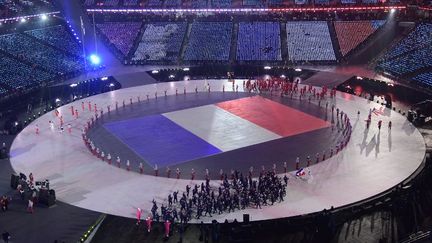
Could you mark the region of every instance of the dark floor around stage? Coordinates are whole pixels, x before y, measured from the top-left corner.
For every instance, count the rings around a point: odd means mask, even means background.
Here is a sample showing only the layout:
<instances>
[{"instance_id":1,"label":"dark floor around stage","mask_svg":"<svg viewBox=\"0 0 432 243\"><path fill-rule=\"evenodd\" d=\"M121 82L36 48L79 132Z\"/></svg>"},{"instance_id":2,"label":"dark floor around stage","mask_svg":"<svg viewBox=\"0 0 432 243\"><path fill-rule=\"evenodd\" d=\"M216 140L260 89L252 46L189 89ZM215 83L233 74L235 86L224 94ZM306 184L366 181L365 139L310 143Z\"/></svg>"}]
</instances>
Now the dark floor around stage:
<instances>
[{"instance_id":1,"label":"dark floor around stage","mask_svg":"<svg viewBox=\"0 0 432 243\"><path fill-rule=\"evenodd\" d=\"M176 166L183 172L182 178L190 178L190 172L193 167L197 173L197 178L204 178L204 170L208 168L213 179L219 178L219 170L223 169L224 173L230 173L231 169L236 169L246 174L252 165L258 172L263 164L269 170L275 162L278 167L278 172L283 172L283 161L287 162L289 172L295 170L296 156L301 158L301 166L306 166L306 157L310 156L312 163L316 160L315 155L319 152L321 161L323 150L329 151L330 147L334 148L340 139L341 133L329 127L316 130L271 141L253 145L210 156L195 159L178 164L171 168L173 177ZM123 162L128 158L131 163L132 170L138 171L139 162L146 161L115 136L104 128L103 124L184 109L251 96L247 93L213 92L209 93L201 93L190 95L169 96L133 104L104 115L90 131L88 135L94 143L104 151L108 151L114 159L119 155ZM329 120L326 114L324 104L321 108L316 105L277 96L261 95L267 98L316 117ZM145 174L153 173L153 164L143 163ZM165 175L165 168L159 167L161 175ZM313 147L307 146L313 143ZM232 168L234 163L236 167Z\"/></svg>"}]
</instances>

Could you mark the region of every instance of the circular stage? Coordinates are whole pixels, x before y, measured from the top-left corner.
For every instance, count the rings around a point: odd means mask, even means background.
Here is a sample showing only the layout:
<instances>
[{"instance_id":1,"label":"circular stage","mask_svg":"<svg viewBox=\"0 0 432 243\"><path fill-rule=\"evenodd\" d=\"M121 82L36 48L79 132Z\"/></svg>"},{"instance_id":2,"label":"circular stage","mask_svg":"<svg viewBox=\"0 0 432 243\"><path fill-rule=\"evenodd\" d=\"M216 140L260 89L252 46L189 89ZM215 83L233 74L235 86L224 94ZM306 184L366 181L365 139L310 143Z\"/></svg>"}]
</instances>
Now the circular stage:
<instances>
[{"instance_id":1,"label":"circular stage","mask_svg":"<svg viewBox=\"0 0 432 243\"><path fill-rule=\"evenodd\" d=\"M203 182L205 168L209 170L213 179L219 178L220 169L227 174L234 169L246 174L252 166L257 175L263 166L270 171L275 163L277 173L283 173L283 162L287 163L289 181L285 201L259 209L251 208L200 219L204 221L234 219L242 221L242 214L250 214L251 220L262 220L294 216L320 211L326 208L342 206L363 200L383 192L408 178L421 164L425 155L425 144L419 131L401 115L380 105L358 97L338 92L335 98L327 98L318 105L317 101L299 100L298 96L290 97L244 92L239 80L239 92L233 92L231 83L226 80L201 80L153 84L118 90L74 102L58 109L66 124L72 124L72 133L51 130L49 120L59 123L53 112L45 114L24 129L16 138L11 147L11 162L15 171L27 174L32 172L37 180L49 179L58 200L80 207L109 214L134 218L137 206L144 209L146 214L151 208L153 199L164 204L169 194L175 190L184 191L186 186ZM101 150L122 158L122 168L103 162L90 152L83 141L81 131L95 111L88 112L87 101L106 112L88 132L88 136ZM342 130L336 122L332 124L330 108L333 104L349 116L352 127L351 139L342 151L330 157L330 152L342 139ZM311 176L304 180L296 178L294 174L296 157L301 157L301 166L306 166L306 156L311 157ZM371 127L367 130L365 120L373 108ZM137 173L138 163L143 161L145 174ZM153 176L153 164L158 164L160 177ZM71 105L79 111L79 118L72 117ZM132 171L124 170L126 158L130 160ZM181 170L181 179L174 179L176 167ZM191 168L196 171L196 180L190 181ZM166 178L165 171L168 166L171 170L171 178ZM377 120L383 120L383 128L378 131ZM212 180L211 184L218 187L220 180ZM391 131L386 127L390 120L393 124ZM35 135L36 124L41 132ZM111 106L111 112L107 114L107 105ZM211 92L206 91L207 83L211 88ZM86 108L82 112L82 100ZM320 163L315 163L318 155ZM327 157L322 161L324 153Z\"/></svg>"}]
</instances>

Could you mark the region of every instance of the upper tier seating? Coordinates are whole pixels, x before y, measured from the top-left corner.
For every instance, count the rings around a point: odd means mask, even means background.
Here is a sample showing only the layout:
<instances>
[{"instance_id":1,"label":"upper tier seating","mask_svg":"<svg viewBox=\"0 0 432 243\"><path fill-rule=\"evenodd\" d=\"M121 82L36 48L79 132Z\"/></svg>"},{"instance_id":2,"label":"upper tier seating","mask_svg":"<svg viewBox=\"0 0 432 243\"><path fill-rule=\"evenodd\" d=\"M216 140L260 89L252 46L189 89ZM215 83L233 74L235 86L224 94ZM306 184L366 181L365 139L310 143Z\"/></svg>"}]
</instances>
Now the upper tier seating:
<instances>
[{"instance_id":1,"label":"upper tier seating","mask_svg":"<svg viewBox=\"0 0 432 243\"><path fill-rule=\"evenodd\" d=\"M119 0L104 0L99 4L103 6L113 7L117 7L119 4Z\"/></svg>"},{"instance_id":2,"label":"upper tier seating","mask_svg":"<svg viewBox=\"0 0 432 243\"><path fill-rule=\"evenodd\" d=\"M99 29L108 39L121 53L123 56L127 56L132 47L141 27L141 22L105 22L107 23L96 24Z\"/></svg>"},{"instance_id":3,"label":"upper tier seating","mask_svg":"<svg viewBox=\"0 0 432 243\"><path fill-rule=\"evenodd\" d=\"M124 0L123 5L124 6L128 6L126 7L131 6L137 6L139 1L140 0Z\"/></svg>"},{"instance_id":4,"label":"upper tier seating","mask_svg":"<svg viewBox=\"0 0 432 243\"><path fill-rule=\"evenodd\" d=\"M187 23L155 23L151 24L147 24L144 33L137 49L134 55L133 60L144 60L155 61L166 60L173 61L177 60L182 44L187 27Z\"/></svg>"},{"instance_id":5,"label":"upper tier seating","mask_svg":"<svg viewBox=\"0 0 432 243\"><path fill-rule=\"evenodd\" d=\"M329 4L330 2L330 0L314 0L315 4L321 4L321 5L325 4Z\"/></svg>"},{"instance_id":6,"label":"upper tier seating","mask_svg":"<svg viewBox=\"0 0 432 243\"><path fill-rule=\"evenodd\" d=\"M288 55L290 60L295 61L332 61L336 59L327 23L323 21L301 21L299 22L287 22L286 28L287 34Z\"/></svg>"},{"instance_id":7,"label":"upper tier seating","mask_svg":"<svg viewBox=\"0 0 432 243\"><path fill-rule=\"evenodd\" d=\"M207 8L208 6L207 0L190 0L191 7L194 8Z\"/></svg>"},{"instance_id":8,"label":"upper tier seating","mask_svg":"<svg viewBox=\"0 0 432 243\"><path fill-rule=\"evenodd\" d=\"M232 3L232 0L211 0L211 3L212 7L217 8L227 8L231 7Z\"/></svg>"},{"instance_id":9,"label":"upper tier seating","mask_svg":"<svg viewBox=\"0 0 432 243\"><path fill-rule=\"evenodd\" d=\"M419 84L424 85L430 88L432 88L432 72L425 72L427 73L423 73L419 74L413 78L413 80L418 82Z\"/></svg>"},{"instance_id":10,"label":"upper tier seating","mask_svg":"<svg viewBox=\"0 0 432 243\"><path fill-rule=\"evenodd\" d=\"M170 8L175 7L181 7L182 3L182 0L165 0L165 6Z\"/></svg>"},{"instance_id":11,"label":"upper tier seating","mask_svg":"<svg viewBox=\"0 0 432 243\"><path fill-rule=\"evenodd\" d=\"M262 1L260 0L243 0L243 5L245 6L249 6L260 7L264 6Z\"/></svg>"},{"instance_id":12,"label":"upper tier seating","mask_svg":"<svg viewBox=\"0 0 432 243\"><path fill-rule=\"evenodd\" d=\"M54 11L54 8L51 1L45 1L25 0L0 0L0 18L6 18L18 16L23 16L37 14Z\"/></svg>"},{"instance_id":13,"label":"upper tier seating","mask_svg":"<svg viewBox=\"0 0 432 243\"><path fill-rule=\"evenodd\" d=\"M78 57L69 55L48 45L44 45L28 35L19 33L20 34L9 34L0 36L0 49L13 55L59 74L81 71L84 69L83 60Z\"/></svg>"},{"instance_id":14,"label":"upper tier seating","mask_svg":"<svg viewBox=\"0 0 432 243\"><path fill-rule=\"evenodd\" d=\"M25 33L30 35L45 42L71 54L78 56L82 56L82 46L78 42L66 29L63 25L59 25L55 26L49 27L27 31Z\"/></svg>"},{"instance_id":15,"label":"upper tier seating","mask_svg":"<svg viewBox=\"0 0 432 243\"><path fill-rule=\"evenodd\" d=\"M340 49L342 56L346 56L349 52L355 48L364 41L381 26L386 22L384 21L335 21L334 25L337 36Z\"/></svg>"},{"instance_id":16,"label":"upper tier seating","mask_svg":"<svg viewBox=\"0 0 432 243\"><path fill-rule=\"evenodd\" d=\"M428 67L432 67L432 58L429 57L432 52L432 46L428 46L430 47L421 48L411 52L405 54L398 57L394 59L381 61L377 67L383 71L391 74L395 76L402 76L415 71L422 68Z\"/></svg>"},{"instance_id":17,"label":"upper tier seating","mask_svg":"<svg viewBox=\"0 0 432 243\"><path fill-rule=\"evenodd\" d=\"M390 50L384 57L384 59L390 59L408 52L425 46L431 45L432 41L431 34L432 36L432 24L421 23L417 26L414 31L413 31L405 38Z\"/></svg>"},{"instance_id":18,"label":"upper tier seating","mask_svg":"<svg viewBox=\"0 0 432 243\"><path fill-rule=\"evenodd\" d=\"M161 0L148 0L147 5L147 7L155 8L160 7L162 7L163 1Z\"/></svg>"},{"instance_id":19,"label":"upper tier seating","mask_svg":"<svg viewBox=\"0 0 432 243\"><path fill-rule=\"evenodd\" d=\"M276 22L249 22L247 23L243 22L239 24L238 40L237 49L237 60L247 61L256 60L274 60L272 61L282 60L281 55L280 30L280 24Z\"/></svg>"},{"instance_id":20,"label":"upper tier seating","mask_svg":"<svg viewBox=\"0 0 432 243\"><path fill-rule=\"evenodd\" d=\"M227 61L229 57L233 25L231 22L193 22L189 40L189 42L185 50L184 60L196 61L199 60Z\"/></svg>"},{"instance_id":21,"label":"upper tier seating","mask_svg":"<svg viewBox=\"0 0 432 243\"><path fill-rule=\"evenodd\" d=\"M432 66L432 58L430 58L430 53L432 53L432 24L421 23L411 33L388 51L378 62L377 69L396 76L402 76L407 75L418 70Z\"/></svg>"},{"instance_id":22,"label":"upper tier seating","mask_svg":"<svg viewBox=\"0 0 432 243\"><path fill-rule=\"evenodd\" d=\"M2 93L1 85L6 85L11 88L15 89L20 88L26 88L38 85L43 81L47 81L55 77L54 75L37 69L13 59L3 55L0 59L0 73L3 75L0 75L0 93ZM3 89L3 93L6 93L6 89Z\"/></svg>"},{"instance_id":23,"label":"upper tier seating","mask_svg":"<svg viewBox=\"0 0 432 243\"><path fill-rule=\"evenodd\" d=\"M355 0L341 0L341 3L344 4L356 4L357 1Z\"/></svg>"}]
</instances>

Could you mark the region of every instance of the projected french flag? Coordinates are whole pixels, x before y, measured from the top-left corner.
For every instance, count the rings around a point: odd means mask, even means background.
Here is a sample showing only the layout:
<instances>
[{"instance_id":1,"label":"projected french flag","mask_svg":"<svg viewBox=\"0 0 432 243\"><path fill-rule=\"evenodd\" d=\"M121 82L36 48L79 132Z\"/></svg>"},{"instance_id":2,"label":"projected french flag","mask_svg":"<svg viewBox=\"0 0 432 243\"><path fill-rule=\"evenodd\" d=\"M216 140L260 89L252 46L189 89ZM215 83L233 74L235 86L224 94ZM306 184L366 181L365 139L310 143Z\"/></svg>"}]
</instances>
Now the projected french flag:
<instances>
[{"instance_id":1,"label":"projected french flag","mask_svg":"<svg viewBox=\"0 0 432 243\"><path fill-rule=\"evenodd\" d=\"M173 165L191 160L245 147L326 127L331 124L321 119L281 104L259 96L254 96L208 105L151 116L105 124L105 128L113 134L147 162L151 165L156 164L163 166Z\"/></svg>"}]
</instances>

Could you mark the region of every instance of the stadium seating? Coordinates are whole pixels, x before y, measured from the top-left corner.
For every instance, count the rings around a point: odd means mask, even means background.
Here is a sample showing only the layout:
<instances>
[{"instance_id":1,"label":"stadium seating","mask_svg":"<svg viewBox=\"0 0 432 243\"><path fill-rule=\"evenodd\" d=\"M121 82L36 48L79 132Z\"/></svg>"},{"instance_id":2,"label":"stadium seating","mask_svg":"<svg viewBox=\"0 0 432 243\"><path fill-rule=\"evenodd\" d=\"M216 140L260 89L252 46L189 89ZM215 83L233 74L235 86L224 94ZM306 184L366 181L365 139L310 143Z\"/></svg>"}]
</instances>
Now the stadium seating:
<instances>
[{"instance_id":1,"label":"stadium seating","mask_svg":"<svg viewBox=\"0 0 432 243\"><path fill-rule=\"evenodd\" d=\"M131 6L137 6L139 1L137 0L124 0L123 5L124 6L128 6L126 7Z\"/></svg>"},{"instance_id":2,"label":"stadium seating","mask_svg":"<svg viewBox=\"0 0 432 243\"><path fill-rule=\"evenodd\" d=\"M149 7L155 8L158 7L162 7L163 2L161 1L163 0L148 0L147 5Z\"/></svg>"},{"instance_id":3,"label":"stadium seating","mask_svg":"<svg viewBox=\"0 0 432 243\"><path fill-rule=\"evenodd\" d=\"M49 12L55 10L51 2L52 1L36 1L22 0L18 1L14 0L0 0L0 18L5 18L19 16L38 14L44 12Z\"/></svg>"},{"instance_id":4,"label":"stadium seating","mask_svg":"<svg viewBox=\"0 0 432 243\"><path fill-rule=\"evenodd\" d=\"M13 59L3 55L0 59L0 73L3 75L0 75L0 85L6 85L12 89L25 88L35 86L39 84L43 81L47 81L55 77L54 75L37 69ZM0 86L0 93L5 93L8 91Z\"/></svg>"},{"instance_id":5,"label":"stadium seating","mask_svg":"<svg viewBox=\"0 0 432 243\"><path fill-rule=\"evenodd\" d=\"M24 32L38 39L56 47L71 54L78 56L82 56L82 46L78 42L66 29L62 24L54 26L38 29L28 31Z\"/></svg>"},{"instance_id":6,"label":"stadium seating","mask_svg":"<svg viewBox=\"0 0 432 243\"><path fill-rule=\"evenodd\" d=\"M102 33L108 38L109 42L113 45L120 51L123 56L127 56L132 47L141 27L141 22L107 22L103 23L97 24L97 26Z\"/></svg>"},{"instance_id":7,"label":"stadium seating","mask_svg":"<svg viewBox=\"0 0 432 243\"><path fill-rule=\"evenodd\" d=\"M344 4L356 4L356 0L341 0L341 3Z\"/></svg>"},{"instance_id":8,"label":"stadium seating","mask_svg":"<svg viewBox=\"0 0 432 243\"><path fill-rule=\"evenodd\" d=\"M193 8L207 8L208 6L207 0L190 0L191 6Z\"/></svg>"},{"instance_id":9,"label":"stadium seating","mask_svg":"<svg viewBox=\"0 0 432 243\"><path fill-rule=\"evenodd\" d=\"M430 87L428 88L432 88L432 72L425 72L427 73L423 73L416 75L413 79L413 80L419 82L417 83Z\"/></svg>"},{"instance_id":10,"label":"stadium seating","mask_svg":"<svg viewBox=\"0 0 432 243\"><path fill-rule=\"evenodd\" d=\"M119 0L103 0L101 3L102 6L115 7L119 5Z\"/></svg>"},{"instance_id":11,"label":"stadium seating","mask_svg":"<svg viewBox=\"0 0 432 243\"><path fill-rule=\"evenodd\" d=\"M314 0L315 4L320 4L321 5L328 4L331 2L328 0Z\"/></svg>"},{"instance_id":12,"label":"stadium seating","mask_svg":"<svg viewBox=\"0 0 432 243\"><path fill-rule=\"evenodd\" d=\"M294 1L296 5L303 5L308 4L308 0L296 0Z\"/></svg>"},{"instance_id":13,"label":"stadium seating","mask_svg":"<svg viewBox=\"0 0 432 243\"><path fill-rule=\"evenodd\" d=\"M432 32L432 24L422 23L424 24L420 24L405 38L389 51L384 57L384 59L390 59L403 54L411 51L431 44L432 42L431 34Z\"/></svg>"},{"instance_id":14,"label":"stadium seating","mask_svg":"<svg viewBox=\"0 0 432 243\"><path fill-rule=\"evenodd\" d=\"M288 55L290 60L295 62L298 61L334 61L336 58L333 47L327 23L323 21L301 21L297 22L287 22L286 28L287 32L287 37Z\"/></svg>"},{"instance_id":15,"label":"stadium seating","mask_svg":"<svg viewBox=\"0 0 432 243\"><path fill-rule=\"evenodd\" d=\"M223 61L227 61L229 58L233 25L231 22L193 22L189 40L189 42L185 50L184 60L194 61L203 60Z\"/></svg>"},{"instance_id":16,"label":"stadium seating","mask_svg":"<svg viewBox=\"0 0 432 243\"><path fill-rule=\"evenodd\" d=\"M84 3L84 5L90 7L90 6L94 6L95 4L95 0L85 0Z\"/></svg>"},{"instance_id":17,"label":"stadium seating","mask_svg":"<svg viewBox=\"0 0 432 243\"><path fill-rule=\"evenodd\" d=\"M383 21L335 21L334 24L335 29L342 56L346 56L349 52L355 48L363 42L381 26L386 22Z\"/></svg>"},{"instance_id":18,"label":"stadium seating","mask_svg":"<svg viewBox=\"0 0 432 243\"><path fill-rule=\"evenodd\" d=\"M269 6L277 6L282 5L284 1L282 0L268 0L267 2Z\"/></svg>"},{"instance_id":19,"label":"stadium seating","mask_svg":"<svg viewBox=\"0 0 432 243\"><path fill-rule=\"evenodd\" d=\"M263 6L263 4L261 0L243 0L243 5L246 6L261 7Z\"/></svg>"},{"instance_id":20,"label":"stadium seating","mask_svg":"<svg viewBox=\"0 0 432 243\"><path fill-rule=\"evenodd\" d=\"M26 34L19 33L17 34L0 35L0 49L13 55L23 59L59 74L64 74L73 72L82 71L84 68L83 62L81 58L69 55L50 46L42 44Z\"/></svg>"},{"instance_id":21,"label":"stadium seating","mask_svg":"<svg viewBox=\"0 0 432 243\"><path fill-rule=\"evenodd\" d=\"M231 7L232 3L232 0L211 0L211 3L212 7L217 8L227 8Z\"/></svg>"},{"instance_id":22,"label":"stadium seating","mask_svg":"<svg viewBox=\"0 0 432 243\"><path fill-rule=\"evenodd\" d=\"M395 76L403 76L421 69L432 66L432 58L430 58L430 53L432 53L432 24L427 24L423 23L418 25L410 34L391 49L378 61L377 69L379 70Z\"/></svg>"},{"instance_id":23,"label":"stadium seating","mask_svg":"<svg viewBox=\"0 0 432 243\"><path fill-rule=\"evenodd\" d=\"M177 59L181 48L185 33L186 33L187 23L155 23L146 25L146 28L141 40L132 60L144 60L155 61L166 60L173 61Z\"/></svg>"},{"instance_id":24,"label":"stadium seating","mask_svg":"<svg viewBox=\"0 0 432 243\"><path fill-rule=\"evenodd\" d=\"M182 3L182 0L166 0L165 2L165 6L170 8L175 7L181 7Z\"/></svg>"},{"instance_id":25,"label":"stadium seating","mask_svg":"<svg viewBox=\"0 0 432 243\"><path fill-rule=\"evenodd\" d=\"M276 22L243 22L239 24L238 40L237 49L237 60L245 61L258 60L269 60L273 61L282 60L281 55L280 30L280 25Z\"/></svg>"},{"instance_id":26,"label":"stadium seating","mask_svg":"<svg viewBox=\"0 0 432 243\"><path fill-rule=\"evenodd\" d=\"M402 76L415 71L422 68L428 67L432 67L432 58L429 57L432 52L432 46L428 46L430 47L423 48L407 53L396 58L395 59L380 61L377 67L378 69L393 75L396 76Z\"/></svg>"}]
</instances>

